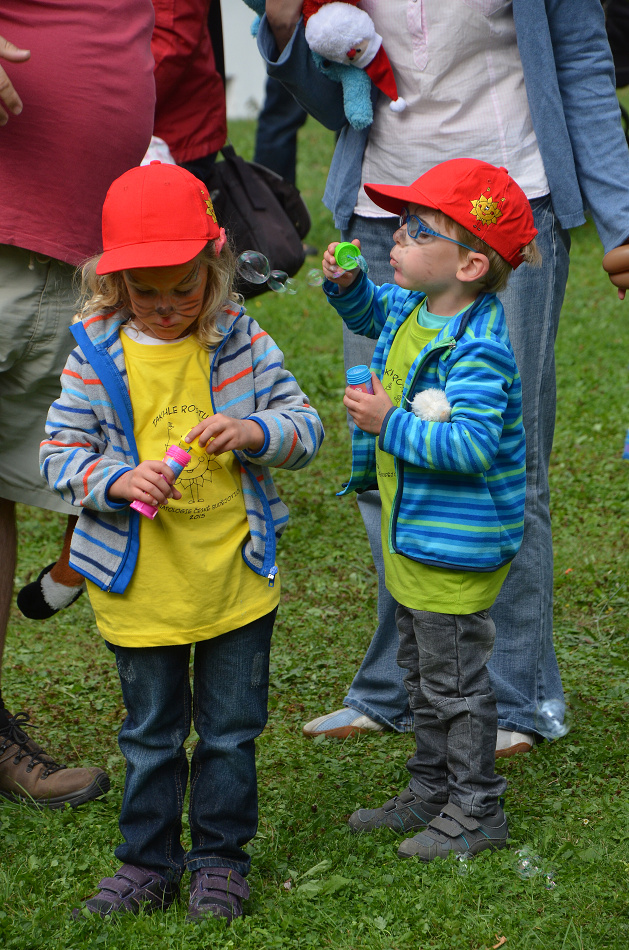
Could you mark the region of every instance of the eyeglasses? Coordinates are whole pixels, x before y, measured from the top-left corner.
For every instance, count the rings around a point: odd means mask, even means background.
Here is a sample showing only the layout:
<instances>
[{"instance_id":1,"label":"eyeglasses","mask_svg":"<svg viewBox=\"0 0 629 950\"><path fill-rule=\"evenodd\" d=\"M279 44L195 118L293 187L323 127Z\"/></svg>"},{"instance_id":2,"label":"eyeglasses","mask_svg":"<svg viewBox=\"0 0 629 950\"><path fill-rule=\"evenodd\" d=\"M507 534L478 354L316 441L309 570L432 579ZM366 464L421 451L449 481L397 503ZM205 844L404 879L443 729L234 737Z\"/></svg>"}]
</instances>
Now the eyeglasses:
<instances>
[{"instance_id":1,"label":"eyeglasses","mask_svg":"<svg viewBox=\"0 0 629 950\"><path fill-rule=\"evenodd\" d=\"M405 227L410 238L416 240L422 235L440 238L449 241L465 248L471 251L475 251L475 249L465 244L433 230L422 223L418 217L409 213L408 208L403 208L399 218L399 224L401 228Z\"/></svg>"}]
</instances>

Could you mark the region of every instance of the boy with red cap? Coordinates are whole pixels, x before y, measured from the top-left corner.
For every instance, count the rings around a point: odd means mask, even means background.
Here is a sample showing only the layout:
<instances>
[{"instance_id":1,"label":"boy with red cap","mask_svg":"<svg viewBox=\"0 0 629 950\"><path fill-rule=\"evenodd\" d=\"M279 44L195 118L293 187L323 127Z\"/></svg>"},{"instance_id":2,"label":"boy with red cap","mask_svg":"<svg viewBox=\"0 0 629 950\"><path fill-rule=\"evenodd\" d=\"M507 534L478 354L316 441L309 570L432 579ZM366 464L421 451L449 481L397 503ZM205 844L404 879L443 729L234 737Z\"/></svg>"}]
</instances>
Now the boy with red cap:
<instances>
[{"instance_id":1,"label":"boy with red cap","mask_svg":"<svg viewBox=\"0 0 629 950\"><path fill-rule=\"evenodd\" d=\"M358 809L348 822L355 833L386 826L399 833L418 832L402 842L397 855L429 861L453 851L473 853L505 846L509 829L499 800L507 784L494 770L498 713L486 666L492 652L495 630L489 612L522 541L525 487L525 452L520 380L497 292L505 286L510 272L525 260L534 264L539 260L530 203L506 170L474 159L455 159L436 166L408 187L364 186L374 203L401 217L391 253L394 283L377 287L359 270L341 271L334 259L334 242L324 254L325 293L352 332L378 339L371 368L374 394L347 388L343 401L354 422L352 476L343 493L367 490L377 481L382 500L382 534L387 588L400 604L396 616L400 639L398 661L403 669L415 725L416 751L408 763L410 787L378 809ZM437 417L421 408L432 389L447 409Z\"/></svg>"}]
</instances>

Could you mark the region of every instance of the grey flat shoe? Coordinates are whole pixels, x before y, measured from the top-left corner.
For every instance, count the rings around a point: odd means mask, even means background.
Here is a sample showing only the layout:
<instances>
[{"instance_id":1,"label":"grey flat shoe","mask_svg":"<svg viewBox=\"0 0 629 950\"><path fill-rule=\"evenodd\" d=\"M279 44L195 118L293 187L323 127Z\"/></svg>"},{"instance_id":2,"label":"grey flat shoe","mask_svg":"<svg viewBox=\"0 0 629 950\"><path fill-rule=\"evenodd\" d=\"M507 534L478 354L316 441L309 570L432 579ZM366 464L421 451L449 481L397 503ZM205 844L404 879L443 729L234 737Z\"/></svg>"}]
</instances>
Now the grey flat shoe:
<instances>
[{"instance_id":1,"label":"grey flat shoe","mask_svg":"<svg viewBox=\"0 0 629 950\"><path fill-rule=\"evenodd\" d=\"M417 857L426 863L438 858L446 858L449 852L475 854L487 849L495 850L506 847L508 835L507 820L500 806L495 817L491 818L492 824L464 815L459 806L452 803L442 806L439 816L433 819L422 832L403 841L398 850L398 856L402 858Z\"/></svg>"},{"instance_id":2,"label":"grey flat shoe","mask_svg":"<svg viewBox=\"0 0 629 950\"><path fill-rule=\"evenodd\" d=\"M444 804L429 804L421 800L409 787L399 795L389 800L382 807L375 809L360 809L352 814L348 821L350 829L356 833L368 832L383 827L387 827L398 833L403 833L424 828L430 822L443 810Z\"/></svg>"}]
</instances>

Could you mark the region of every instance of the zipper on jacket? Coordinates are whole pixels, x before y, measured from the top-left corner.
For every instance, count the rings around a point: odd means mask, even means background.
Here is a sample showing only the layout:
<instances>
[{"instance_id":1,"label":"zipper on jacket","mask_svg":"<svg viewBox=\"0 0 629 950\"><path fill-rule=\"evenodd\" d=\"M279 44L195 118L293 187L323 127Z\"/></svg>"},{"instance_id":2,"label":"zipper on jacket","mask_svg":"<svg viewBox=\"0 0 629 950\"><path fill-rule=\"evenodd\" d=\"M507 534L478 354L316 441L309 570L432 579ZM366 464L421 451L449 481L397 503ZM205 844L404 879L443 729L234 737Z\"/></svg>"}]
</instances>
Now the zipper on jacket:
<instances>
[{"instance_id":1,"label":"zipper on jacket","mask_svg":"<svg viewBox=\"0 0 629 950\"><path fill-rule=\"evenodd\" d=\"M279 571L277 565L274 565L270 570L267 576L268 580L268 587L273 589L275 582L275 578Z\"/></svg>"},{"instance_id":2,"label":"zipper on jacket","mask_svg":"<svg viewBox=\"0 0 629 950\"><path fill-rule=\"evenodd\" d=\"M262 506L265 517L265 524L267 528L270 521L270 531L266 530L269 540L265 540L265 552L267 545L272 545L271 557L274 561L276 550L276 543L274 523L265 494L249 471L248 464L237 456L234 450L232 451L238 463L244 467L252 481L254 489ZM214 352L210 365L210 372L209 385L210 397L213 413L216 409L212 385L212 378L220 352L228 339L232 335L234 326L239 317L247 312L242 308L230 325L222 340ZM266 575L268 582L268 587L274 587L275 578L279 571L276 565L273 565ZM256 573L264 577L264 564L259 571L244 557L245 563ZM266 552L263 560L267 561Z\"/></svg>"}]
</instances>

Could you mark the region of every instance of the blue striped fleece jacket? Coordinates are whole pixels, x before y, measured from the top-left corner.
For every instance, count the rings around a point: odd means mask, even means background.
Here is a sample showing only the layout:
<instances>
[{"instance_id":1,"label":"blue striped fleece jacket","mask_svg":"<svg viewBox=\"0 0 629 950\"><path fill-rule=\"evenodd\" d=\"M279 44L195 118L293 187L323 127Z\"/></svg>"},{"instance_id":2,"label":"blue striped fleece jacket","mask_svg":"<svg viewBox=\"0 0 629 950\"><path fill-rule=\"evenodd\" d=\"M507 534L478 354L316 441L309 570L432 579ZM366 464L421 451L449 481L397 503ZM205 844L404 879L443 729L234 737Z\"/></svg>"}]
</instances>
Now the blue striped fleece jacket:
<instances>
[{"instance_id":1,"label":"blue striped fleece jacket","mask_svg":"<svg viewBox=\"0 0 629 950\"><path fill-rule=\"evenodd\" d=\"M523 531L525 488L525 444L521 404L521 383L509 339L502 305L495 295L482 294L466 312L450 320L414 360L404 384L401 408L392 408L385 417L379 437L379 447L395 457L397 487L388 530L389 549L425 564L454 570L492 572L513 558L520 547ZM388 284L378 287L362 274L345 294L338 295L336 285L326 281L324 288L329 300L352 332L378 339L371 367L381 381L391 345L399 328L426 295ZM375 486L375 437L355 427L352 442L352 474L341 495ZM444 390L452 409L450 423L422 422L409 409L414 394L435 387Z\"/></svg>"},{"instance_id":2,"label":"blue striped fleece jacket","mask_svg":"<svg viewBox=\"0 0 629 950\"><path fill-rule=\"evenodd\" d=\"M110 501L107 491L112 482L139 463L123 351L119 336L120 325L131 315L126 311L94 315L70 327L77 343L61 376L62 393L50 408L46 428L47 437L40 449L41 472L53 489L82 511L72 541L70 565L105 591L123 593L134 571L139 547L139 515L125 502ZM242 551L245 562L256 574L274 576L276 543L288 520L288 510L277 494L268 466L297 470L307 465L317 453L324 437L322 423L294 378L284 366L283 354L273 340L241 307L225 308L225 337L210 355L210 390L213 410L237 418L253 418L264 430L265 442L259 453L234 452L239 460L250 536Z\"/></svg>"}]
</instances>

